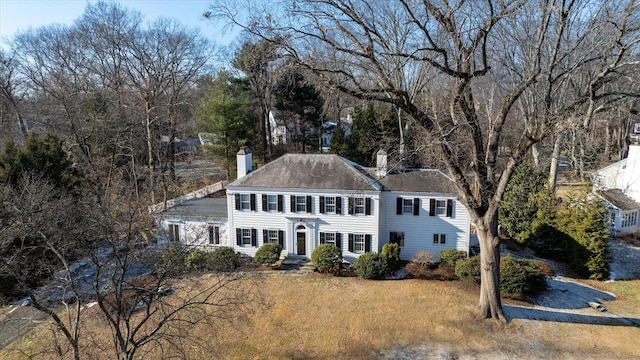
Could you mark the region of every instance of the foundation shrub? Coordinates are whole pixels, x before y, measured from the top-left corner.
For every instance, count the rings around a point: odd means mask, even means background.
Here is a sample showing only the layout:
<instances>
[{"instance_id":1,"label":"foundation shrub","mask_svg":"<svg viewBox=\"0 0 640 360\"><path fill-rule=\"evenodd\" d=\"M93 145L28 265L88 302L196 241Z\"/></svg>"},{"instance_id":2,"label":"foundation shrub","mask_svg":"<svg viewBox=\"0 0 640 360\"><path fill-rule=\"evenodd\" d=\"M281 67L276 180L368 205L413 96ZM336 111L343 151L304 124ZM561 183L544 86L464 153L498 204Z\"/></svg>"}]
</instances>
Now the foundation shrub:
<instances>
[{"instance_id":1,"label":"foundation shrub","mask_svg":"<svg viewBox=\"0 0 640 360\"><path fill-rule=\"evenodd\" d=\"M318 271L324 273L332 273L336 272L340 269L343 259L341 250L335 246L331 244L321 244L312 252L311 257L312 262Z\"/></svg>"},{"instance_id":2,"label":"foundation shrub","mask_svg":"<svg viewBox=\"0 0 640 360\"><path fill-rule=\"evenodd\" d=\"M279 260L282 250L282 246L277 243L266 243L260 247L257 251L255 255L255 261L260 264L267 265L271 265L275 263Z\"/></svg>"},{"instance_id":3,"label":"foundation shrub","mask_svg":"<svg viewBox=\"0 0 640 360\"><path fill-rule=\"evenodd\" d=\"M447 249L440 252L440 259L441 263L447 264L453 266L459 261L467 258L467 252L461 250L451 249Z\"/></svg>"},{"instance_id":4,"label":"foundation shrub","mask_svg":"<svg viewBox=\"0 0 640 360\"><path fill-rule=\"evenodd\" d=\"M366 279L382 279L384 276L386 271L387 265L386 257L385 257L378 253L369 252L361 255L353 264L354 269L357 275Z\"/></svg>"},{"instance_id":5,"label":"foundation shrub","mask_svg":"<svg viewBox=\"0 0 640 360\"><path fill-rule=\"evenodd\" d=\"M240 255L231 247L223 246L218 248L210 254L209 264L209 268L214 271L223 272L228 272L232 271L239 265L240 261Z\"/></svg>"},{"instance_id":6,"label":"foundation shrub","mask_svg":"<svg viewBox=\"0 0 640 360\"><path fill-rule=\"evenodd\" d=\"M400 246L396 243L388 243L383 245L381 255L386 258L388 270L393 271L398 270L401 266L400 254L401 250Z\"/></svg>"}]
</instances>

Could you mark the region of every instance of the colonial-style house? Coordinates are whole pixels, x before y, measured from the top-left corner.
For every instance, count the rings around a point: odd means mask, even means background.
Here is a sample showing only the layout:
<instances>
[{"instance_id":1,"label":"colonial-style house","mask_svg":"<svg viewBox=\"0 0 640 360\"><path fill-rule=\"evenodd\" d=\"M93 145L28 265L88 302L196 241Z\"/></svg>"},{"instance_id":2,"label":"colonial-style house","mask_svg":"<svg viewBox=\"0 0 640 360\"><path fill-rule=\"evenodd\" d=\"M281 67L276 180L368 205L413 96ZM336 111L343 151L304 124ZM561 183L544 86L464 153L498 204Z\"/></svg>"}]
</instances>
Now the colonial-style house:
<instances>
[{"instance_id":1,"label":"colonial-style house","mask_svg":"<svg viewBox=\"0 0 640 360\"><path fill-rule=\"evenodd\" d=\"M630 140L630 144L627 158L594 172L592 176L593 184L593 192L599 195L606 202L610 216L610 228L615 235L620 235L636 233L640 232L640 127L640 123L635 123L629 135Z\"/></svg>"},{"instance_id":2,"label":"colonial-style house","mask_svg":"<svg viewBox=\"0 0 640 360\"><path fill-rule=\"evenodd\" d=\"M398 243L401 248L401 257L409 261L418 250L429 251L437 255L444 249L469 250L470 218L466 209L456 198L456 192L449 177L437 170L409 169L387 169L387 154L383 150L378 153L377 168L366 168L335 154L287 154L253 171L251 153L246 147L238 153L238 179L226 185L226 198L213 195L184 201L156 214L162 235L159 241L176 241L199 246L231 246L245 255L254 256L258 248L268 242L279 242L288 256L309 256L319 244L328 243L339 247L347 261L352 261L365 252L379 252L386 243Z\"/></svg>"}]
</instances>

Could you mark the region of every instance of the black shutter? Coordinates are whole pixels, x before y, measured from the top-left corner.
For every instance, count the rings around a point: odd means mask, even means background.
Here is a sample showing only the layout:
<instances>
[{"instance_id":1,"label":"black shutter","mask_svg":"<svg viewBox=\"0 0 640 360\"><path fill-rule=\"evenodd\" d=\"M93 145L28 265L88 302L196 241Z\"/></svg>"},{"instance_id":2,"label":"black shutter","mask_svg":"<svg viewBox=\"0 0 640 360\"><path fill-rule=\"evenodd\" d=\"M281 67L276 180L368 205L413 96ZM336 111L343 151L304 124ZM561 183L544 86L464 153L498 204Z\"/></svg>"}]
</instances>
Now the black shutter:
<instances>
[{"instance_id":1,"label":"black shutter","mask_svg":"<svg viewBox=\"0 0 640 360\"><path fill-rule=\"evenodd\" d=\"M396 213L397 215L401 215L403 212L403 198L399 197L397 199L396 209Z\"/></svg>"},{"instance_id":2,"label":"black shutter","mask_svg":"<svg viewBox=\"0 0 640 360\"><path fill-rule=\"evenodd\" d=\"M240 210L240 194L236 193L235 196L235 210Z\"/></svg>"},{"instance_id":3,"label":"black shutter","mask_svg":"<svg viewBox=\"0 0 640 360\"><path fill-rule=\"evenodd\" d=\"M284 232L283 230L279 230L278 233L278 240L279 244L283 249L284 247Z\"/></svg>"},{"instance_id":4,"label":"black shutter","mask_svg":"<svg viewBox=\"0 0 640 360\"><path fill-rule=\"evenodd\" d=\"M354 243L353 234L349 233L348 236L348 250L349 252L353 252L354 250Z\"/></svg>"},{"instance_id":5,"label":"black shutter","mask_svg":"<svg viewBox=\"0 0 640 360\"><path fill-rule=\"evenodd\" d=\"M277 211L279 212L283 212L283 195L278 195L277 198L278 203L277 204Z\"/></svg>"},{"instance_id":6,"label":"black shutter","mask_svg":"<svg viewBox=\"0 0 640 360\"><path fill-rule=\"evenodd\" d=\"M240 228L236 228L236 244L239 246L243 245L242 244L242 230Z\"/></svg>"},{"instance_id":7,"label":"black shutter","mask_svg":"<svg viewBox=\"0 0 640 360\"><path fill-rule=\"evenodd\" d=\"M267 229L263 229L263 244L266 244L267 243L268 235L268 231Z\"/></svg>"},{"instance_id":8,"label":"black shutter","mask_svg":"<svg viewBox=\"0 0 640 360\"><path fill-rule=\"evenodd\" d=\"M433 234L433 244L438 244L438 234Z\"/></svg>"},{"instance_id":9,"label":"black shutter","mask_svg":"<svg viewBox=\"0 0 640 360\"><path fill-rule=\"evenodd\" d=\"M348 200L348 214L353 215L354 213L354 199L353 197L349 197Z\"/></svg>"},{"instance_id":10,"label":"black shutter","mask_svg":"<svg viewBox=\"0 0 640 360\"><path fill-rule=\"evenodd\" d=\"M325 242L325 234L324 232L320 232L319 234L320 240L320 244L324 244Z\"/></svg>"},{"instance_id":11,"label":"black shutter","mask_svg":"<svg viewBox=\"0 0 640 360\"><path fill-rule=\"evenodd\" d=\"M250 194L250 207L251 211L256 211L256 194Z\"/></svg>"},{"instance_id":12,"label":"black shutter","mask_svg":"<svg viewBox=\"0 0 640 360\"><path fill-rule=\"evenodd\" d=\"M291 195L290 198L291 212L296 212L296 197L295 195Z\"/></svg>"},{"instance_id":13,"label":"black shutter","mask_svg":"<svg viewBox=\"0 0 640 360\"><path fill-rule=\"evenodd\" d=\"M325 197L323 196L319 196L319 211L321 214L325 213Z\"/></svg>"},{"instance_id":14,"label":"black shutter","mask_svg":"<svg viewBox=\"0 0 640 360\"><path fill-rule=\"evenodd\" d=\"M338 247L342 252L342 244L341 239L342 241L342 235L341 233L337 233L335 234L336 242L336 247Z\"/></svg>"},{"instance_id":15,"label":"black shutter","mask_svg":"<svg viewBox=\"0 0 640 360\"><path fill-rule=\"evenodd\" d=\"M435 216L435 199L430 199L429 214L429 216Z\"/></svg>"},{"instance_id":16,"label":"black shutter","mask_svg":"<svg viewBox=\"0 0 640 360\"><path fill-rule=\"evenodd\" d=\"M453 205L453 201L452 199L448 199L447 202L446 215L447 217L451 217L452 215Z\"/></svg>"},{"instance_id":17,"label":"black shutter","mask_svg":"<svg viewBox=\"0 0 640 360\"><path fill-rule=\"evenodd\" d=\"M255 229L251 229L251 245L254 247L258 246L257 245L257 230Z\"/></svg>"},{"instance_id":18,"label":"black shutter","mask_svg":"<svg viewBox=\"0 0 640 360\"><path fill-rule=\"evenodd\" d=\"M313 206L312 201L312 197L310 196L306 196L306 207L307 213L312 213Z\"/></svg>"},{"instance_id":19,"label":"black shutter","mask_svg":"<svg viewBox=\"0 0 640 360\"><path fill-rule=\"evenodd\" d=\"M365 215L371 215L371 198L366 198L365 201Z\"/></svg>"},{"instance_id":20,"label":"black shutter","mask_svg":"<svg viewBox=\"0 0 640 360\"><path fill-rule=\"evenodd\" d=\"M371 246L372 236L373 235L367 234L365 236L365 252L371 252Z\"/></svg>"},{"instance_id":21,"label":"black shutter","mask_svg":"<svg viewBox=\"0 0 640 360\"><path fill-rule=\"evenodd\" d=\"M420 199L418 198L414 198L413 201L413 215L419 215L420 205Z\"/></svg>"},{"instance_id":22,"label":"black shutter","mask_svg":"<svg viewBox=\"0 0 640 360\"><path fill-rule=\"evenodd\" d=\"M267 196L266 194L262 194L262 211L268 211Z\"/></svg>"},{"instance_id":23,"label":"black shutter","mask_svg":"<svg viewBox=\"0 0 640 360\"><path fill-rule=\"evenodd\" d=\"M340 197L336 197L336 214L341 214L342 212L342 198Z\"/></svg>"}]
</instances>

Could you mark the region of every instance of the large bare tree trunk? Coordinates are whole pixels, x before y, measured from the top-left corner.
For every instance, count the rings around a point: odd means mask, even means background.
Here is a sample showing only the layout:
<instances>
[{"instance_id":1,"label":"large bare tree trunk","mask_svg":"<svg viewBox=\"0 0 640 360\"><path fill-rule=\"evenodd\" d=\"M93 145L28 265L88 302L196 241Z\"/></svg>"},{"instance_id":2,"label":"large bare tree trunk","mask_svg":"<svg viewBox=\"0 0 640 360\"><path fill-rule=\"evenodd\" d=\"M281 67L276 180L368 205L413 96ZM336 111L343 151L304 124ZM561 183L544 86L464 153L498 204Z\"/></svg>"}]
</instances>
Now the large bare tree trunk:
<instances>
[{"instance_id":1,"label":"large bare tree trunk","mask_svg":"<svg viewBox=\"0 0 640 360\"><path fill-rule=\"evenodd\" d=\"M480 246L480 260L481 286L478 306L479 316L482 318L491 318L503 321L507 320L504 314L501 303L500 294L499 266L500 264L500 240L498 234L497 217L497 213L492 214L487 214L483 217L476 220L477 230Z\"/></svg>"}]
</instances>

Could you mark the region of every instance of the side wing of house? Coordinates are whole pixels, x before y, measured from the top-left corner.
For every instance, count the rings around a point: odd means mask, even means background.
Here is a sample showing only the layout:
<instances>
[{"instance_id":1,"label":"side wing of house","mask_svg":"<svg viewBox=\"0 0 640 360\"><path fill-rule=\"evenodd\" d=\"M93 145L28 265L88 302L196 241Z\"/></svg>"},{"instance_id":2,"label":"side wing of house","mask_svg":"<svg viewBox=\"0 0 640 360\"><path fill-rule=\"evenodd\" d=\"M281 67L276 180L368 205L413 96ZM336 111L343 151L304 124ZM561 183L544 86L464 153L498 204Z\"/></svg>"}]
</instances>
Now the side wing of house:
<instances>
[{"instance_id":1,"label":"side wing of house","mask_svg":"<svg viewBox=\"0 0 640 360\"><path fill-rule=\"evenodd\" d=\"M380 250L378 231L380 208L380 193L376 191L364 192L354 192L334 190L242 188L230 187L227 191L227 197L229 213L229 236L231 245L238 251L248 256L254 256L258 248L267 242L279 242L289 256L302 256L309 257L315 248L322 243L330 243L342 249L344 258L348 261L354 261L360 254L370 251L376 252Z\"/></svg>"},{"instance_id":2,"label":"side wing of house","mask_svg":"<svg viewBox=\"0 0 640 360\"><path fill-rule=\"evenodd\" d=\"M227 220L224 218L195 218L170 216L168 217L160 217L157 219L158 239L158 244L179 243L189 246L196 247L203 249L213 249L219 246L229 246Z\"/></svg>"},{"instance_id":3,"label":"side wing of house","mask_svg":"<svg viewBox=\"0 0 640 360\"><path fill-rule=\"evenodd\" d=\"M386 243L399 243L401 250L401 260L411 260L415 253L422 250L430 252L437 256L445 249L455 249L469 252L470 226L470 217L465 207L451 195L401 192L385 192L383 201L385 205L384 226L381 232L381 242Z\"/></svg>"}]
</instances>

